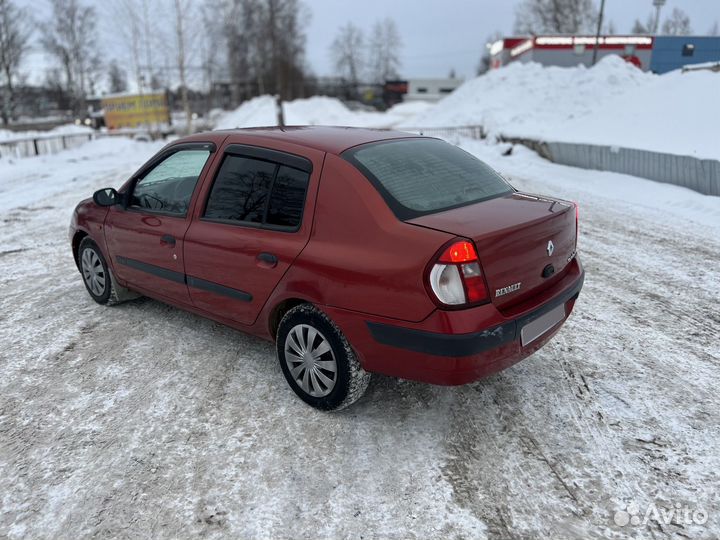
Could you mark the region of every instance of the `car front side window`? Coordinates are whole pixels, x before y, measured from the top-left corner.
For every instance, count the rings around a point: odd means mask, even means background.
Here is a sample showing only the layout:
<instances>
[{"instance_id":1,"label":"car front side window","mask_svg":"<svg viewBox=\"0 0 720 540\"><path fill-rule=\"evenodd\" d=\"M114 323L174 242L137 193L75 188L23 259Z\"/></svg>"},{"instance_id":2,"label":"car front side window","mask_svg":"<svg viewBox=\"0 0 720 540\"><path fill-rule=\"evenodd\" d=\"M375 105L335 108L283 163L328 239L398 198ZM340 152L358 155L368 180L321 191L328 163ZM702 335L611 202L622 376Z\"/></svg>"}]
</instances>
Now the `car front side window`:
<instances>
[{"instance_id":1,"label":"car front side window","mask_svg":"<svg viewBox=\"0 0 720 540\"><path fill-rule=\"evenodd\" d=\"M136 182L130 200L131 207L172 214L182 216L186 215L192 195L202 170L211 152L205 149L197 150L181 150L172 154L157 165Z\"/></svg>"}]
</instances>

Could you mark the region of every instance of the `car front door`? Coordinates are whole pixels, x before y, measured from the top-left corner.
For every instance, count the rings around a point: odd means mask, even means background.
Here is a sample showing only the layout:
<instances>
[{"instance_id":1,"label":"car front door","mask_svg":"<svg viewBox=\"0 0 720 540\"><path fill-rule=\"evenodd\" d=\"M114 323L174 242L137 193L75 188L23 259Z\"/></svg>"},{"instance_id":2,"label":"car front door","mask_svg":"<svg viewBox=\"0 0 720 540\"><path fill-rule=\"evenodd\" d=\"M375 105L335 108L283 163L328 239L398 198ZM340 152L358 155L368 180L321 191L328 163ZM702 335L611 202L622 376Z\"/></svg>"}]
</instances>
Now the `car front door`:
<instances>
[{"instance_id":1,"label":"car front door","mask_svg":"<svg viewBox=\"0 0 720 540\"><path fill-rule=\"evenodd\" d=\"M193 203L193 194L205 169L210 163L215 147L213 143L189 143L171 147L142 170L130 184L127 192L124 196L125 204L112 206L105 221L105 235L114 270L120 279L152 296L158 296L162 299L189 304L190 300L185 279L183 252L183 240L190 221L189 213Z\"/></svg>"},{"instance_id":2,"label":"car front door","mask_svg":"<svg viewBox=\"0 0 720 540\"><path fill-rule=\"evenodd\" d=\"M225 148L212 182L208 179L194 212L196 216L186 234L184 251L188 288L193 303L201 309L246 325L252 324L282 277L309 240L314 201L324 156L323 152L307 150L301 156L259 147L234 144Z\"/></svg>"}]
</instances>

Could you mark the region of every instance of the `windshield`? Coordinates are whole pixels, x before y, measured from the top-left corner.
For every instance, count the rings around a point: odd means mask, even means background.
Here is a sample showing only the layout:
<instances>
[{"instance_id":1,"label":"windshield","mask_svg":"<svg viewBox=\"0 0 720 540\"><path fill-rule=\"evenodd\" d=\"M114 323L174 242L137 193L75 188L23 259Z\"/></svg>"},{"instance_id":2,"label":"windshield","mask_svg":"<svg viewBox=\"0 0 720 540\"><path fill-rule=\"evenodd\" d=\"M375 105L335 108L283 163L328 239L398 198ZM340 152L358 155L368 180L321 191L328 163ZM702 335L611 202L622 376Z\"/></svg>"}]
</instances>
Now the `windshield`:
<instances>
[{"instance_id":1,"label":"windshield","mask_svg":"<svg viewBox=\"0 0 720 540\"><path fill-rule=\"evenodd\" d=\"M351 149L342 155L361 170L379 190L391 208L400 219L408 219L452 208L471 204L510 193L514 190L502 177L482 161L455 146L437 139L415 138L372 143Z\"/></svg>"}]
</instances>

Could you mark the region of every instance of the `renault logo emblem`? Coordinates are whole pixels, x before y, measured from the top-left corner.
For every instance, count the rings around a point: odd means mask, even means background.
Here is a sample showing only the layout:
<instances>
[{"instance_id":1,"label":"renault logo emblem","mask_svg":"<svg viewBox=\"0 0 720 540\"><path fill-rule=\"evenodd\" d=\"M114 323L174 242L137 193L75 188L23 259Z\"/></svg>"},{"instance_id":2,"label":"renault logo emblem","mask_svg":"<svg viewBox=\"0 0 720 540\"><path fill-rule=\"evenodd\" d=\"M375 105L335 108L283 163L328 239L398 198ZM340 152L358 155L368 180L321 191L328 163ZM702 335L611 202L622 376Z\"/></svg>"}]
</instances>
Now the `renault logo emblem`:
<instances>
[{"instance_id":1,"label":"renault logo emblem","mask_svg":"<svg viewBox=\"0 0 720 540\"><path fill-rule=\"evenodd\" d=\"M553 240L550 240L547 245L547 248L546 248L548 256L552 256L552 255L554 251L554 245L552 241Z\"/></svg>"}]
</instances>

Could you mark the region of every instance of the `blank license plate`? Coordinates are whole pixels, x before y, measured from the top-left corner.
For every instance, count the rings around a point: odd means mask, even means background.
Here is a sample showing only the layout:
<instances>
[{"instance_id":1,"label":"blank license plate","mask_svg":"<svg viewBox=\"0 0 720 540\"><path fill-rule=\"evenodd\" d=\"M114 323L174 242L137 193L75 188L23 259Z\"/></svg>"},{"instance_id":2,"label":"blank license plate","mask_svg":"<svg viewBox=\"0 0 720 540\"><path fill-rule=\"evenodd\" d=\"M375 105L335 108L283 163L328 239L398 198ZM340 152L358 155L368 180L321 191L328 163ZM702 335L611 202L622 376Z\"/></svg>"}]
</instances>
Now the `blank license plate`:
<instances>
[{"instance_id":1,"label":"blank license plate","mask_svg":"<svg viewBox=\"0 0 720 540\"><path fill-rule=\"evenodd\" d=\"M521 340L522 346L529 344L553 328L565 318L565 305L562 304L524 326L521 330Z\"/></svg>"}]
</instances>

